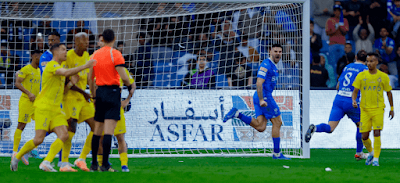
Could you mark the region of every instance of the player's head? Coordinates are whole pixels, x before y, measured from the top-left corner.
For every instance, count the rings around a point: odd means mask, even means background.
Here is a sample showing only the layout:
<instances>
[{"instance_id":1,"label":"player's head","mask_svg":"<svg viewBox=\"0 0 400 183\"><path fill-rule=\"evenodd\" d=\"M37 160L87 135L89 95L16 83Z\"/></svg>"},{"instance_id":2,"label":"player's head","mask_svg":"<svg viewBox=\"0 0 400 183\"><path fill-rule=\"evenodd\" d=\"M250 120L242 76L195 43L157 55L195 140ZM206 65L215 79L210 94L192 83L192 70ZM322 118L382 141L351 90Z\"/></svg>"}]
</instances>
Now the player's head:
<instances>
[{"instance_id":1,"label":"player's head","mask_svg":"<svg viewBox=\"0 0 400 183\"><path fill-rule=\"evenodd\" d=\"M39 65L40 58L42 54L43 53L39 50L33 50L31 53L31 55L32 63L36 65Z\"/></svg>"},{"instance_id":2,"label":"player's head","mask_svg":"<svg viewBox=\"0 0 400 183\"><path fill-rule=\"evenodd\" d=\"M81 50L86 51L89 45L89 38L87 33L83 32L78 32L80 33L75 34L74 39L75 37L75 45L76 49L81 51L83 51Z\"/></svg>"},{"instance_id":3,"label":"player's head","mask_svg":"<svg viewBox=\"0 0 400 183\"><path fill-rule=\"evenodd\" d=\"M207 59L206 55L202 54L200 54L197 59L197 64L199 65L199 69L203 69L205 68L207 63Z\"/></svg>"},{"instance_id":4,"label":"player's head","mask_svg":"<svg viewBox=\"0 0 400 183\"><path fill-rule=\"evenodd\" d=\"M50 33L48 37L48 43L49 47L51 47L55 44L59 44L60 42L60 34L56 31L54 31Z\"/></svg>"},{"instance_id":5,"label":"player's head","mask_svg":"<svg viewBox=\"0 0 400 183\"><path fill-rule=\"evenodd\" d=\"M364 63L366 62L367 54L368 53L364 50L360 50L360 52L359 50L356 56L356 60L359 61L360 61Z\"/></svg>"},{"instance_id":6,"label":"player's head","mask_svg":"<svg viewBox=\"0 0 400 183\"><path fill-rule=\"evenodd\" d=\"M363 40L367 39L368 33L366 29L361 29L360 31L360 35L359 36L361 40Z\"/></svg>"},{"instance_id":7,"label":"player's head","mask_svg":"<svg viewBox=\"0 0 400 183\"><path fill-rule=\"evenodd\" d=\"M146 43L146 33L141 32L137 34L137 38L140 45L145 45Z\"/></svg>"},{"instance_id":8,"label":"player's head","mask_svg":"<svg viewBox=\"0 0 400 183\"><path fill-rule=\"evenodd\" d=\"M52 53L54 58L59 59L57 60L55 61L62 62L60 61L65 61L67 57L67 50L65 45L63 44L57 43L59 44L54 44L50 49L50 50Z\"/></svg>"},{"instance_id":9,"label":"player's head","mask_svg":"<svg viewBox=\"0 0 400 183\"><path fill-rule=\"evenodd\" d=\"M270 58L273 62L278 63L282 56L283 47L279 44L273 44L270 50Z\"/></svg>"},{"instance_id":10,"label":"player's head","mask_svg":"<svg viewBox=\"0 0 400 183\"><path fill-rule=\"evenodd\" d=\"M101 48L102 47L104 46L104 41L103 36L104 35L100 34L98 36L99 41L97 42L97 46Z\"/></svg>"},{"instance_id":11,"label":"player's head","mask_svg":"<svg viewBox=\"0 0 400 183\"><path fill-rule=\"evenodd\" d=\"M366 61L367 59L367 65L370 71L371 70L375 70L377 65L379 64L379 55L376 53L368 53L367 56Z\"/></svg>"},{"instance_id":12,"label":"player's head","mask_svg":"<svg viewBox=\"0 0 400 183\"><path fill-rule=\"evenodd\" d=\"M77 23L77 27L82 28L85 26L85 22L81 20L82 21L78 21Z\"/></svg>"},{"instance_id":13,"label":"player's head","mask_svg":"<svg viewBox=\"0 0 400 183\"><path fill-rule=\"evenodd\" d=\"M111 29L108 29L104 30L102 34L104 42L104 43L108 44L109 43L113 43L115 40L115 35L113 30Z\"/></svg>"}]
</instances>

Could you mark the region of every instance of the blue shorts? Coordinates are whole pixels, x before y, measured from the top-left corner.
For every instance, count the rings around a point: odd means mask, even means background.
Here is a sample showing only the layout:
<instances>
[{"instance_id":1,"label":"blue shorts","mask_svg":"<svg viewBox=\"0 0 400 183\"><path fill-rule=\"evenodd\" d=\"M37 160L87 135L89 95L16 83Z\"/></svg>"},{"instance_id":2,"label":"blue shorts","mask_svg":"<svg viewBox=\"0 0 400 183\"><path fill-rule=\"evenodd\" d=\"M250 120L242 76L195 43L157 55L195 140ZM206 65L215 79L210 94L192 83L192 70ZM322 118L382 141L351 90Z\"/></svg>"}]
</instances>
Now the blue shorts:
<instances>
[{"instance_id":1,"label":"blue shorts","mask_svg":"<svg viewBox=\"0 0 400 183\"><path fill-rule=\"evenodd\" d=\"M268 97L263 99L267 102L267 107L262 107L260 106L258 96L253 96L254 106L255 110L256 118L261 115L264 115L266 119L270 119L278 117L281 113L279 107L276 103L273 97Z\"/></svg>"},{"instance_id":2,"label":"blue shorts","mask_svg":"<svg viewBox=\"0 0 400 183\"><path fill-rule=\"evenodd\" d=\"M354 108L352 105L352 104L351 100L337 100L335 99L332 107L329 119L329 121L337 121L341 120L344 116L345 114L355 123L361 122L360 121L360 108Z\"/></svg>"}]
</instances>

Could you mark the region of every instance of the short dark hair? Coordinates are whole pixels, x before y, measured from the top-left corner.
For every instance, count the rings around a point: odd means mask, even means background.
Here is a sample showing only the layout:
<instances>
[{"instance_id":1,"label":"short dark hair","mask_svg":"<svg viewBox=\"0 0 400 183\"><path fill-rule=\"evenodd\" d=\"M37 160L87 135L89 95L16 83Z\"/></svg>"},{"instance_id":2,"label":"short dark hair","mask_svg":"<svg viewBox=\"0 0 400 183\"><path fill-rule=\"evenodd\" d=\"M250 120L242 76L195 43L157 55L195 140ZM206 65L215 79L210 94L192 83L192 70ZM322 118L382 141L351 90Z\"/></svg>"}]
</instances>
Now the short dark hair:
<instances>
[{"instance_id":1,"label":"short dark hair","mask_svg":"<svg viewBox=\"0 0 400 183\"><path fill-rule=\"evenodd\" d=\"M41 54L44 53L40 50L32 50L31 53L31 55L37 54Z\"/></svg>"},{"instance_id":2,"label":"short dark hair","mask_svg":"<svg viewBox=\"0 0 400 183\"><path fill-rule=\"evenodd\" d=\"M146 38L146 33L142 32L141 32L137 34L136 38L139 39L141 37Z\"/></svg>"},{"instance_id":3,"label":"short dark hair","mask_svg":"<svg viewBox=\"0 0 400 183\"><path fill-rule=\"evenodd\" d=\"M313 24L314 26L314 21L312 20L310 20L310 24Z\"/></svg>"},{"instance_id":4,"label":"short dark hair","mask_svg":"<svg viewBox=\"0 0 400 183\"><path fill-rule=\"evenodd\" d=\"M282 45L280 44L273 44L271 47L271 49L275 47L279 47L279 48L283 49Z\"/></svg>"},{"instance_id":5,"label":"short dark hair","mask_svg":"<svg viewBox=\"0 0 400 183\"><path fill-rule=\"evenodd\" d=\"M48 36L53 35L54 35L60 38L60 34L56 31L54 31L48 34L50 35Z\"/></svg>"},{"instance_id":6,"label":"short dark hair","mask_svg":"<svg viewBox=\"0 0 400 183\"><path fill-rule=\"evenodd\" d=\"M124 42L122 41L118 41L117 44L117 48L119 45L123 45L124 47Z\"/></svg>"},{"instance_id":7,"label":"short dark hair","mask_svg":"<svg viewBox=\"0 0 400 183\"><path fill-rule=\"evenodd\" d=\"M243 35L242 38L242 40L248 40L248 36L247 35Z\"/></svg>"},{"instance_id":8,"label":"short dark hair","mask_svg":"<svg viewBox=\"0 0 400 183\"><path fill-rule=\"evenodd\" d=\"M240 52L236 52L234 56L235 56L235 61L239 62L239 63L243 60L241 59L247 58Z\"/></svg>"},{"instance_id":9,"label":"short dark hair","mask_svg":"<svg viewBox=\"0 0 400 183\"><path fill-rule=\"evenodd\" d=\"M111 29L108 29L104 30L102 34L103 36L104 41L105 43L109 43L113 41L114 41L115 37L114 31Z\"/></svg>"},{"instance_id":10,"label":"short dark hair","mask_svg":"<svg viewBox=\"0 0 400 183\"><path fill-rule=\"evenodd\" d=\"M375 56L379 61L379 54L372 52L371 52L366 55L368 56Z\"/></svg>"},{"instance_id":11,"label":"short dark hair","mask_svg":"<svg viewBox=\"0 0 400 183\"><path fill-rule=\"evenodd\" d=\"M56 44L55 44L50 48L50 52L55 53L53 52L61 46L61 45L65 45L64 44L58 43Z\"/></svg>"},{"instance_id":12,"label":"short dark hair","mask_svg":"<svg viewBox=\"0 0 400 183\"><path fill-rule=\"evenodd\" d=\"M345 43L345 45L349 45L352 46L352 44L350 43Z\"/></svg>"},{"instance_id":13,"label":"short dark hair","mask_svg":"<svg viewBox=\"0 0 400 183\"><path fill-rule=\"evenodd\" d=\"M313 62L317 64L321 63L320 62L320 56L318 55L316 55L311 58L313 58Z\"/></svg>"},{"instance_id":14,"label":"short dark hair","mask_svg":"<svg viewBox=\"0 0 400 183\"><path fill-rule=\"evenodd\" d=\"M357 60L359 60L365 62L366 61L367 53L365 50L360 50L359 52L358 50L357 56Z\"/></svg>"}]
</instances>

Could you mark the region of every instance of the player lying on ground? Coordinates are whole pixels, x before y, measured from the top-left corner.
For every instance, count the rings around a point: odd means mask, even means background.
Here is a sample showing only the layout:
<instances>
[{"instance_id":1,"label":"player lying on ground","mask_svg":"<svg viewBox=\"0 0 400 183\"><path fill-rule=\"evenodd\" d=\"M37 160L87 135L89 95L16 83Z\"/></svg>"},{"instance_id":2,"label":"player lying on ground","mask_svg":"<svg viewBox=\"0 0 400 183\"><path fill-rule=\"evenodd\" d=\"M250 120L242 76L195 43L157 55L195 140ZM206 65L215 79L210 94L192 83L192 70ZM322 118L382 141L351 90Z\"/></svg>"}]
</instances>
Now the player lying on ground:
<instances>
[{"instance_id":1,"label":"player lying on ground","mask_svg":"<svg viewBox=\"0 0 400 183\"><path fill-rule=\"evenodd\" d=\"M394 116L393 99L391 91L390 80L387 74L378 70L376 67L379 62L378 60L379 56L375 53L369 53L367 57L367 62L368 70L362 72L358 74L353 84L354 88L352 95L352 104L354 108L360 107L361 115L360 131L362 134L363 143L369 153L369 155L366 161L366 165L379 166L379 158L381 150L381 141L380 137L384 122L384 112L385 106L383 94L383 91L386 91L389 103L391 107L388 118L393 119ZM374 148L373 150L369 135L372 128L374 132ZM361 100L359 106L357 103L357 96L359 91L361 91Z\"/></svg>"},{"instance_id":2,"label":"player lying on ground","mask_svg":"<svg viewBox=\"0 0 400 183\"><path fill-rule=\"evenodd\" d=\"M62 151L62 155L61 162L57 165L61 168L65 167L66 165L73 166L75 165L84 171L89 171L89 170L85 161L87 154L89 154L91 150L91 143L93 134L94 124L94 112L95 114L94 104L87 100L91 97L85 91L88 81L88 77L89 69L85 69L78 73L77 78L78 76L78 81L74 87L73 83L68 83L67 86L63 103L63 109L65 112L68 119L69 128L68 129L69 137L65 143ZM75 45L75 49L69 50L67 54L67 59L64 64L65 64L66 68L74 68L85 64L90 58L87 50L89 43L89 38L87 34L83 32L75 34L74 39ZM72 142L71 144L72 139L76 132L77 124L81 123L84 121L90 126L91 130L87 137L80 156L73 164L69 163L69 155L71 150Z\"/></svg>"},{"instance_id":3,"label":"player lying on ground","mask_svg":"<svg viewBox=\"0 0 400 183\"><path fill-rule=\"evenodd\" d=\"M277 82L278 77L279 73L276 65L280 60L282 56L282 46L278 44L273 44L270 50L270 57L262 62L259 68L257 76L257 81L256 83L257 89L253 97L254 106L255 108L256 118L252 118L241 113L236 108L232 108L226 116L224 117L223 122L233 118L238 118L247 124L251 126L260 132L263 132L266 128L269 119L272 123L272 135L274 147L273 159L291 159L284 156L280 151L280 129L282 124L282 120L280 114L280 110L273 97L272 93Z\"/></svg>"},{"instance_id":4,"label":"player lying on ground","mask_svg":"<svg viewBox=\"0 0 400 183\"><path fill-rule=\"evenodd\" d=\"M18 73L15 85L22 93L19 102L18 111L19 109L18 124L17 128L14 133L13 152L13 156L17 153L21 139L21 135L26 126L26 124L31 122L32 118L34 121L34 109L33 104L37 95L39 94L40 88L40 84L41 76L39 67L39 61L41 54L40 50L36 50L32 52L32 62L21 69ZM27 152L21 159L25 165L29 165L28 154Z\"/></svg>"},{"instance_id":5,"label":"player lying on ground","mask_svg":"<svg viewBox=\"0 0 400 183\"><path fill-rule=\"evenodd\" d=\"M65 141L68 139L67 122L61 109L61 105L63 98L65 78L74 75L83 70L92 67L94 60L89 60L85 65L71 69L65 69L61 66L61 62L66 60L67 51L65 46L61 44L56 44L51 47L51 51L53 54L53 60L49 62L43 72L42 81L42 89L34 103L35 111L35 137L24 145L17 154L12 156L10 168L13 171L17 171L19 161L22 157L24 155L42 143L48 131L50 133L55 132L58 138L53 142L46 157L39 167L41 170L55 172L57 171L50 164L53 160L55 156L61 149Z\"/></svg>"},{"instance_id":6,"label":"player lying on ground","mask_svg":"<svg viewBox=\"0 0 400 183\"><path fill-rule=\"evenodd\" d=\"M356 58L356 62L351 63L344 68L342 74L340 75L338 83L336 88L338 92L333 103L330 115L328 124L322 123L317 125L311 124L305 136L305 140L308 144L314 132L321 133L323 132L328 133L332 133L335 129L339 123L342 118L346 115L356 124L357 128L356 135L356 139L357 145L355 157L356 160L367 159L367 154L362 153L363 145L361 137L361 133L359 132L360 116L360 108L353 108L351 96L354 89L352 85L357 75L361 72L369 69L365 64L367 54L364 50L360 50L357 54ZM357 98L357 102L359 101L360 95L358 94ZM315 58L315 59L319 59L319 56Z\"/></svg>"}]
</instances>

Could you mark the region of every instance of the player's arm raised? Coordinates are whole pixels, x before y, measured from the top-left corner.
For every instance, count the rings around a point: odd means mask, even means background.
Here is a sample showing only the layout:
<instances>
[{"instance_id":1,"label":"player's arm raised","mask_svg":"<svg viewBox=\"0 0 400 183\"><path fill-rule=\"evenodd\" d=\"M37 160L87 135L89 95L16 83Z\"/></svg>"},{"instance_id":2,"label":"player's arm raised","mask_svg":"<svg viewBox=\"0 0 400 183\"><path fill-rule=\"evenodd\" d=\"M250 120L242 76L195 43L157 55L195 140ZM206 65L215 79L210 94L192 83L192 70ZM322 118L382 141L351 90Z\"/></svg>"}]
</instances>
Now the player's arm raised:
<instances>
[{"instance_id":1,"label":"player's arm raised","mask_svg":"<svg viewBox=\"0 0 400 183\"><path fill-rule=\"evenodd\" d=\"M69 69L65 69L63 68L57 69L55 73L56 75L60 75L68 77L74 75L83 70L89 68L91 68L95 62L95 60L89 60L86 64L81 66Z\"/></svg>"},{"instance_id":2,"label":"player's arm raised","mask_svg":"<svg viewBox=\"0 0 400 183\"><path fill-rule=\"evenodd\" d=\"M37 97L26 89L24 87L22 84L22 82L23 82L25 78L19 77L17 77L15 84L16 87L24 93L27 94L31 102L33 102L35 99Z\"/></svg>"}]
</instances>

